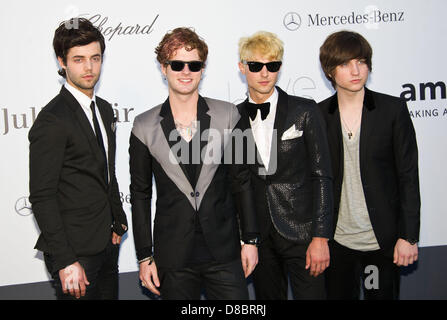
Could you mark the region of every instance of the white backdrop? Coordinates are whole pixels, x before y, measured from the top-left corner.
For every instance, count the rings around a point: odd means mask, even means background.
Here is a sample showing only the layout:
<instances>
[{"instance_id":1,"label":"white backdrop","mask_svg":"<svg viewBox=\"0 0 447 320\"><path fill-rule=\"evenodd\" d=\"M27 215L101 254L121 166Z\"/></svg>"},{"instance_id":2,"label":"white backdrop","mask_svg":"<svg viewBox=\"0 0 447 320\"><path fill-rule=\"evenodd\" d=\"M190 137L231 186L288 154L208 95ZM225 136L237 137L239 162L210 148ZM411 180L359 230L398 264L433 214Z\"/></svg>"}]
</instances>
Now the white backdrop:
<instances>
[{"instance_id":1,"label":"white backdrop","mask_svg":"<svg viewBox=\"0 0 447 320\"><path fill-rule=\"evenodd\" d=\"M117 175L125 210L131 223L128 184L128 140L134 116L164 101L167 95L167 89L155 58L154 49L167 31L179 26L193 27L209 44L209 59L200 90L202 95L237 103L245 98L246 86L237 69L237 44L239 38L263 29L275 33L285 42L285 57L278 84L289 93L313 98L318 102L332 94L332 89L320 70L318 57L320 45L330 33L343 29L354 30L364 35L373 46L373 70L368 85L369 89L407 98L417 134L420 158L420 176L422 203L421 246L447 245L447 203L445 195L447 153L445 149L447 109L445 90L447 63L445 58L447 29L444 15L447 10L447 2L440 0L413 1L403 0L386 1L354 0L325 1L321 0L305 1L288 0L278 1L211 1L201 0L184 2L173 0L166 2L133 1L117 2L101 0L93 1L32 1L17 0L3 3L0 15L0 37L1 41L0 64L0 150L1 154L0 211L1 216L0 273L0 286L49 280L40 252L33 248L39 232L28 203L28 131L40 109L59 92L62 79L56 73L58 68L52 47L53 33L61 21L73 16L89 17L105 34L106 48L102 77L97 89L97 94L111 102L118 116L117 153ZM120 256L120 272L137 271L132 235L130 231L122 244ZM433 90L420 88L431 83L436 84Z\"/></svg>"}]
</instances>

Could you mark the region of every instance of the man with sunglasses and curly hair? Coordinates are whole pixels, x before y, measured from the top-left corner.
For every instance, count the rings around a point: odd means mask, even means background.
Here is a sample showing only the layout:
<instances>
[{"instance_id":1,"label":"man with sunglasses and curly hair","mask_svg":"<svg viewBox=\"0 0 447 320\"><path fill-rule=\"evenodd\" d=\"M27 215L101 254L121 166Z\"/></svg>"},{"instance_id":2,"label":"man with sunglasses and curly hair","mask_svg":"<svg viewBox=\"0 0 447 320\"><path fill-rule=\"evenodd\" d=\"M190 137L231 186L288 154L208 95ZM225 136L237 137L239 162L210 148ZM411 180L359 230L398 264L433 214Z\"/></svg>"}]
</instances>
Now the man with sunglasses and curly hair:
<instances>
[{"instance_id":1,"label":"man with sunglasses and curly hair","mask_svg":"<svg viewBox=\"0 0 447 320\"><path fill-rule=\"evenodd\" d=\"M321 115L314 101L289 95L275 85L282 65L283 47L282 41L274 34L260 31L249 37L241 39L239 43L239 69L245 77L248 87L248 98L237 106L242 116L238 126L242 131L251 127L252 137L256 144L256 162L250 165L253 187L257 200L256 209L261 235L259 250L259 263L253 274L256 299L287 299L288 276L290 280L292 292L295 299L325 299L323 271L329 266L329 256L328 241L331 231L332 209L332 181L328 147Z\"/></svg>"},{"instance_id":2,"label":"man with sunglasses and curly hair","mask_svg":"<svg viewBox=\"0 0 447 320\"><path fill-rule=\"evenodd\" d=\"M248 292L245 278L252 272L257 262L257 229L248 168L242 165L227 165L222 163L223 152L228 144L226 139L240 118L238 111L234 105L227 102L200 96L198 90L208 53L207 44L190 28L177 28L165 35L155 51L168 86L169 96L163 103L136 117L130 139L130 151L131 195L134 241L139 262L141 285L165 299L200 299L203 288L208 299L248 299ZM152 236L151 227L152 177L155 181L157 192L156 212ZM239 210L240 236L236 206ZM246 244L241 246L240 239Z\"/></svg>"}]
</instances>

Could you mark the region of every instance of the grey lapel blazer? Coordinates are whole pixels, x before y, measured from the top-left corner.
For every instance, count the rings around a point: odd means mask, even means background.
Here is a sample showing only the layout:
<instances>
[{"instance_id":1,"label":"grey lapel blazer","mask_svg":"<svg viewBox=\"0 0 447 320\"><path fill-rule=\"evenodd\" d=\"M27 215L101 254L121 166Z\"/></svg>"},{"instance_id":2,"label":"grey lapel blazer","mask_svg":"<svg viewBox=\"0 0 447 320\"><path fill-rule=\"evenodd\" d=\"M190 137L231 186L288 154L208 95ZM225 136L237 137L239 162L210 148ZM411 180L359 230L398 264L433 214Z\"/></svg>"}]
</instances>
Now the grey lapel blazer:
<instances>
[{"instance_id":1,"label":"grey lapel blazer","mask_svg":"<svg viewBox=\"0 0 447 320\"><path fill-rule=\"evenodd\" d=\"M240 238L238 222L239 220L243 238L257 233L253 199L248 168L243 165L229 165L223 163L224 154L232 135L232 131L240 117L238 110L233 104L215 99L201 97L208 107L209 127L204 130L201 139L208 142L201 151L202 163L195 188L192 187L176 156L177 146L169 142L178 137L177 129L170 132L163 130L167 115L168 101L139 115L135 118L130 140L130 162L131 182L130 186L134 237L138 260L148 256L153 253L158 267L173 268L183 267L194 248L194 217L198 215L206 244L215 260L221 262L227 262L240 257ZM151 220L152 177L154 177L157 194L153 236L151 230Z\"/></svg>"}]
</instances>

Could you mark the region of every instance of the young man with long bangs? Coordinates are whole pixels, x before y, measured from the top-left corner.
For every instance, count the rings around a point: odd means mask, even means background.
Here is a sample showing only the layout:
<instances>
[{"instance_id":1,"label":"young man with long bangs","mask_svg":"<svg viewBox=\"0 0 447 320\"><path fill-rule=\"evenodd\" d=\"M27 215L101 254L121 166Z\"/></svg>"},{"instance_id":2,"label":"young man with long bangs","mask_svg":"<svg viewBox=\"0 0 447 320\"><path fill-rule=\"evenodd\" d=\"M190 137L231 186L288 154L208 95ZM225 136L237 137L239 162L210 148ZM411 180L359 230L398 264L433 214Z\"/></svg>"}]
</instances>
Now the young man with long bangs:
<instances>
[{"instance_id":1,"label":"young man with long bangs","mask_svg":"<svg viewBox=\"0 0 447 320\"><path fill-rule=\"evenodd\" d=\"M415 262L418 257L417 241L419 237L420 215L420 202L418 172L418 153L415 133L406 103L402 99L369 90L365 86L372 68L372 49L366 39L356 32L342 31L329 35L320 49L320 60L323 71L337 93L318 104L326 121L334 181L334 222L333 226L334 240L330 241L331 261L326 274L329 299L359 299L361 285L366 299L397 299L399 291L399 266L406 266ZM372 271L378 277L367 286L363 285L365 279Z\"/></svg>"},{"instance_id":2,"label":"young man with long bangs","mask_svg":"<svg viewBox=\"0 0 447 320\"><path fill-rule=\"evenodd\" d=\"M130 140L130 163L131 183L130 188L135 246L139 262L141 284L164 299L199 299L204 288L208 299L248 299L248 292L245 278L253 271L257 262L257 229L248 169L242 166L224 165L220 157L211 161L207 156L211 153L219 153L227 148L225 137L234 127L240 117L235 105L226 102L201 96L198 89L205 66L208 50L206 43L190 28L176 28L165 35L155 51L168 85L169 97L161 104L141 114L135 118ZM151 223L152 176L157 188L156 212L152 236ZM236 205L239 209L243 244L241 248Z\"/></svg>"},{"instance_id":3,"label":"young man with long bangs","mask_svg":"<svg viewBox=\"0 0 447 320\"><path fill-rule=\"evenodd\" d=\"M105 41L100 31L88 20L81 18L74 18L61 24L55 31L53 43L55 53L61 68L58 72L66 81L58 95L42 109L29 132L30 150L30 198L34 215L41 231L36 248L44 252L44 257L47 268L55 281L57 299L118 299L118 257L121 238L127 229L127 221L120 199L118 186L115 174L115 154L116 146L114 114L110 104L96 95L95 86L100 76L105 46Z\"/></svg>"},{"instance_id":4,"label":"young man with long bangs","mask_svg":"<svg viewBox=\"0 0 447 320\"><path fill-rule=\"evenodd\" d=\"M257 299L287 299L288 276L291 282L292 292L295 299L325 299L325 294L323 273L329 263L329 251L327 242L330 237L332 216L332 185L328 146L322 118L315 101L289 95L276 85L280 69L282 65L283 47L282 41L274 34L260 31L249 37L241 39L239 43L239 69L245 77L248 87L248 99L237 106L241 113L241 119L237 127L243 131L249 129L252 134L247 136L255 141L256 162L250 165L252 183L257 200L256 209L261 235L261 243L259 249L259 263L253 274L254 286Z\"/></svg>"}]
</instances>

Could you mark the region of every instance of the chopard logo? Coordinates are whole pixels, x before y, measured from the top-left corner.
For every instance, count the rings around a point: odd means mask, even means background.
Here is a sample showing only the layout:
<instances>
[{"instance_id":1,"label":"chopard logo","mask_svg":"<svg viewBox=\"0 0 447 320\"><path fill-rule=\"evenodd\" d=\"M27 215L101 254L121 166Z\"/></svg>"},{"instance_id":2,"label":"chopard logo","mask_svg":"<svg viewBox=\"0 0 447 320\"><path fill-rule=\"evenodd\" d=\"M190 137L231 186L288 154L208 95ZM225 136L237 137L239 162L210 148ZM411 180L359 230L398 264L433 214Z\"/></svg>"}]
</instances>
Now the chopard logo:
<instances>
[{"instance_id":1,"label":"chopard logo","mask_svg":"<svg viewBox=\"0 0 447 320\"><path fill-rule=\"evenodd\" d=\"M283 24L287 30L291 31L295 31L299 29L301 25L301 18L299 14L295 12L289 12L284 16L283 20Z\"/></svg>"},{"instance_id":2,"label":"chopard logo","mask_svg":"<svg viewBox=\"0 0 447 320\"><path fill-rule=\"evenodd\" d=\"M116 35L120 36L129 35L148 35L153 32L154 25L160 14L157 14L150 24L140 25L138 23L130 25L126 25L120 22L116 25L109 25L109 18L106 16L104 17L99 14L95 14L88 19L98 28L109 41Z\"/></svg>"},{"instance_id":3,"label":"chopard logo","mask_svg":"<svg viewBox=\"0 0 447 320\"><path fill-rule=\"evenodd\" d=\"M18 199L15 204L15 212L21 216L27 216L32 214L32 207L27 196L25 196Z\"/></svg>"},{"instance_id":4,"label":"chopard logo","mask_svg":"<svg viewBox=\"0 0 447 320\"><path fill-rule=\"evenodd\" d=\"M79 22L78 18L85 18L91 21L95 27L97 27L107 40L109 41L116 36L133 35L147 35L152 33L155 23L159 16L159 14L156 15L150 23L142 24L141 25L137 23L133 24L126 24L122 22L118 22L118 24L110 25L109 18L108 16L103 16L100 14L95 14L90 16L90 14L80 14L79 9L75 6L69 6L65 11L67 16L65 26L68 29L77 29L79 26ZM72 19L71 17L77 17Z\"/></svg>"}]
</instances>

